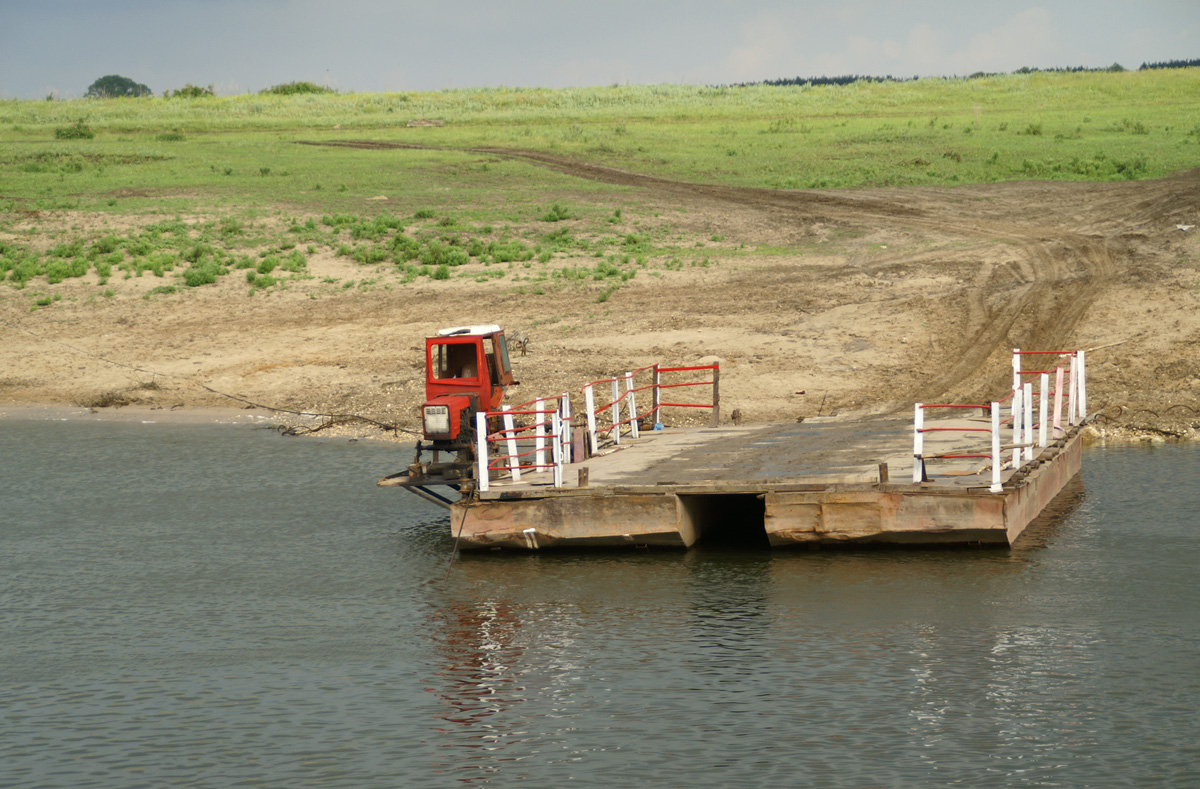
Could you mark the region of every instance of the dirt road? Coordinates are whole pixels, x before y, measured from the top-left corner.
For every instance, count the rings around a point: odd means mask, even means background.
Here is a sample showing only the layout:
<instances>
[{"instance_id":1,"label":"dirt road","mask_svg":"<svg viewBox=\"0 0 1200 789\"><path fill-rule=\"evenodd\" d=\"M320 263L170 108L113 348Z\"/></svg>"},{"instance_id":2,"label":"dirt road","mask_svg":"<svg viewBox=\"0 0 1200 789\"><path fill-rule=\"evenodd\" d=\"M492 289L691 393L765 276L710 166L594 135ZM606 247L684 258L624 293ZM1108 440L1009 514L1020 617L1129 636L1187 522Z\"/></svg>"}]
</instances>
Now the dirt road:
<instances>
[{"instance_id":1,"label":"dirt road","mask_svg":"<svg viewBox=\"0 0 1200 789\"><path fill-rule=\"evenodd\" d=\"M721 359L724 412L738 408L749 422L825 414L880 413L909 408L914 400L973 400L1002 393L1008 382L1010 349L1092 349L1089 383L1093 410L1103 410L1102 425L1193 437L1200 418L1200 231L1200 214L1200 170L1157 181L1106 183L1026 182L962 187L826 191L785 191L680 183L529 152L480 148L480 155L522 157L578 178L628 186L627 198L680 238L712 251L720 265L643 272L601 303L598 286L567 287L540 295L519 294L511 284L458 279L368 290L321 290L321 279L362 277L356 264L324 253L309 259L313 282L251 296L236 277L169 297L141 299L154 282L113 280L116 297L96 300L94 282L65 283L54 307L30 312L27 299L10 296L0 302L0 403L113 404L131 402L164 409L263 403L294 410L363 415L415 428L421 389L421 339L439 326L494 321L530 336L530 354L515 360L522 383L517 398L577 389L585 382L649 363ZM38 220L49 236L82 221L66 213Z\"/></svg>"}]
</instances>

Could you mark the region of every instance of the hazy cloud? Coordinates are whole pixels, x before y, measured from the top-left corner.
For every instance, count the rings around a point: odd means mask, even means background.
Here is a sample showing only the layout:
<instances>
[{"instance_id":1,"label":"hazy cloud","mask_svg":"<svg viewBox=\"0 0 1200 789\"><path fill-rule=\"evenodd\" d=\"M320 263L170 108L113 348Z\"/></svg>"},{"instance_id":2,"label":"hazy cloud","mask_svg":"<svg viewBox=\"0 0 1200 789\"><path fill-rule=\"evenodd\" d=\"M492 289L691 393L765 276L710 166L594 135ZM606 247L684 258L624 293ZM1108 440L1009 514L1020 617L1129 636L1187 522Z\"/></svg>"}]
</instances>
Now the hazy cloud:
<instances>
[{"instance_id":1,"label":"hazy cloud","mask_svg":"<svg viewBox=\"0 0 1200 789\"><path fill-rule=\"evenodd\" d=\"M1021 67L1137 65L1144 61L1200 57L1200 4L1194 0L1034 0L1027 6L989 0L824 1L793 0L607 0L604 4L566 0L461 0L438 4L407 0L261 0L41 0L37 3L0 0L0 95L39 99L51 90L78 97L95 78L117 72L159 91L189 83L215 86L222 93L259 89L300 78L354 91L421 90L478 86L561 86L667 82L729 83L764 79L853 74L911 76L968 74L977 71L1011 71Z\"/></svg>"}]
</instances>

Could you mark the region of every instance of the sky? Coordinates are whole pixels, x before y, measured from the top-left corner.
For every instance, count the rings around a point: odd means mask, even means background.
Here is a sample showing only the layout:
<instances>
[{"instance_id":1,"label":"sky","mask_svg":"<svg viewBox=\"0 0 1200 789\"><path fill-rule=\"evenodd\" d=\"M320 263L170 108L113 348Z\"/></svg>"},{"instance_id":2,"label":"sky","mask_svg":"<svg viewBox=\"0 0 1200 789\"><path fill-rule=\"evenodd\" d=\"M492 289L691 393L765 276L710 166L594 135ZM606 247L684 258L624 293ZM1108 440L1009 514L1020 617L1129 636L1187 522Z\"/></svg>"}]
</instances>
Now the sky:
<instances>
[{"instance_id":1,"label":"sky","mask_svg":"<svg viewBox=\"0 0 1200 789\"><path fill-rule=\"evenodd\" d=\"M0 98L79 98L97 78L115 73L146 85L158 94L190 84L213 87L219 95L254 92L280 83L307 80L345 92L421 91L478 87L557 87L667 83L720 85L769 79L857 74L873 76L962 76L977 72L1009 72L1022 68L1140 66L1143 62L1200 59L1200 0L899 0L793 0L577 0L425 0L0 0Z\"/></svg>"}]
</instances>

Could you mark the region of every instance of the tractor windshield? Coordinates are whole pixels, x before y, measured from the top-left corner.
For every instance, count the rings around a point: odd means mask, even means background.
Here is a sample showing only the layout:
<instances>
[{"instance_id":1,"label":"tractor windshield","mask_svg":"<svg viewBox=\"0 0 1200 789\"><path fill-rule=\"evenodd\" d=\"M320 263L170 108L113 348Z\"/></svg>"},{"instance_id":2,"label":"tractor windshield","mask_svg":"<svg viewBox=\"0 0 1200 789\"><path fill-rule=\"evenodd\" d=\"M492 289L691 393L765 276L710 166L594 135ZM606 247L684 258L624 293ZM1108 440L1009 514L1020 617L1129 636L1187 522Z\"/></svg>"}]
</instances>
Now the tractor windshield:
<instances>
[{"instance_id":1,"label":"tractor windshield","mask_svg":"<svg viewBox=\"0 0 1200 789\"><path fill-rule=\"evenodd\" d=\"M434 377L439 380L474 378L479 378L477 347L474 343L445 343L435 345L436 352L434 359Z\"/></svg>"}]
</instances>

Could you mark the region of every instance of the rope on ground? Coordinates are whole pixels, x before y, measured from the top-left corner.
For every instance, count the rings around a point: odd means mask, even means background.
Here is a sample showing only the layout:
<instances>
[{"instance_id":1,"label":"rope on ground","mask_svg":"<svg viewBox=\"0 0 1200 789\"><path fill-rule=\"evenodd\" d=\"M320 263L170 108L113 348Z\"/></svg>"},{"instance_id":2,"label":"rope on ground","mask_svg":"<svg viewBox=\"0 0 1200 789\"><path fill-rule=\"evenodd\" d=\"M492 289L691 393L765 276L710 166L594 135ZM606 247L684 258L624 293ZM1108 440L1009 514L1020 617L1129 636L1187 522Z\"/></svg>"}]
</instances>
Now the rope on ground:
<instances>
[{"instance_id":1,"label":"rope on ground","mask_svg":"<svg viewBox=\"0 0 1200 789\"><path fill-rule=\"evenodd\" d=\"M122 363L68 343L41 335L23 326L4 321L5 326L22 331L40 340L56 344L110 365L154 376L177 380L197 386L213 394L257 408L274 412L306 417L323 417L325 422L315 427L301 426L293 426L281 429L282 434L295 436L312 434L338 425L353 422L362 422L373 425L385 431L419 436L423 433L396 424L386 423L358 414L335 413L294 410L262 403L221 391L183 376L144 368L133 365Z\"/></svg>"}]
</instances>

